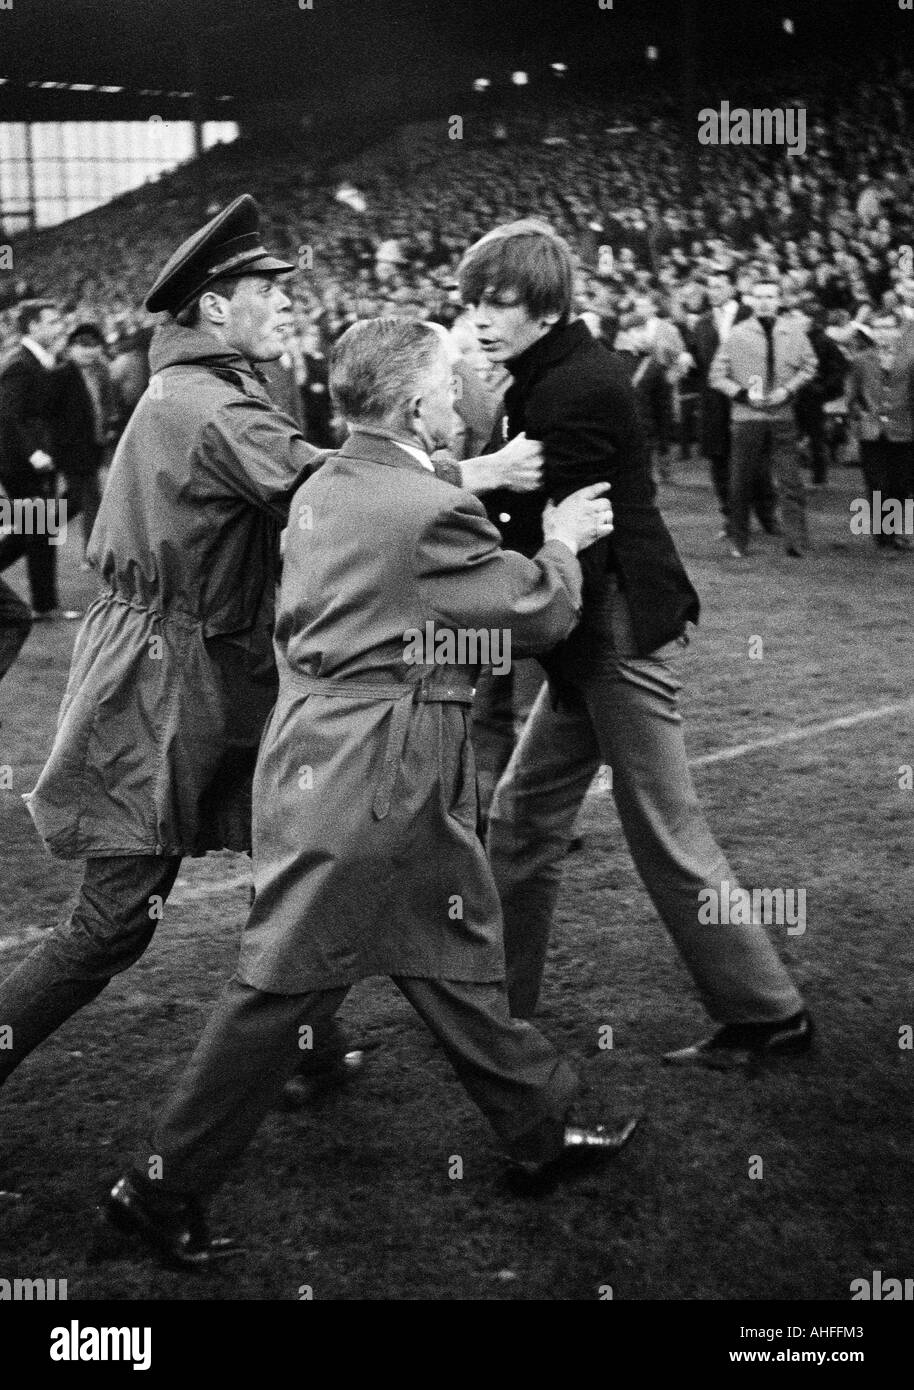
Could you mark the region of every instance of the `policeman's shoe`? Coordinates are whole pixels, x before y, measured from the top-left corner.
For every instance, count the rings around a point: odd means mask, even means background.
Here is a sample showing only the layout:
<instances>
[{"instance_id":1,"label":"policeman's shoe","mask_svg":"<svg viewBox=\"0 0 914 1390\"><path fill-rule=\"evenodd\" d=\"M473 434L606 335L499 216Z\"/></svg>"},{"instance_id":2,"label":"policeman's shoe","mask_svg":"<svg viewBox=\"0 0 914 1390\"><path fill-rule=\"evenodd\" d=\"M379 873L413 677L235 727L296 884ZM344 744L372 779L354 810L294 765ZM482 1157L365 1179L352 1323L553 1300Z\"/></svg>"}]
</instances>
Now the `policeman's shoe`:
<instances>
[{"instance_id":1,"label":"policeman's shoe","mask_svg":"<svg viewBox=\"0 0 914 1390\"><path fill-rule=\"evenodd\" d=\"M282 1094L283 1108L290 1110L304 1109L323 1096L345 1086L363 1071L365 1063L365 1053L361 1050L352 1050L340 1055L328 1066L296 1074L285 1084Z\"/></svg>"},{"instance_id":2,"label":"policeman's shoe","mask_svg":"<svg viewBox=\"0 0 914 1390\"><path fill-rule=\"evenodd\" d=\"M695 1065L718 1070L728 1070L805 1054L811 1050L815 1032L813 1021L807 1010L803 1009L785 1020L769 1023L728 1024L718 1030L712 1037L691 1046L664 1054L663 1061L675 1065Z\"/></svg>"},{"instance_id":3,"label":"policeman's shoe","mask_svg":"<svg viewBox=\"0 0 914 1390\"><path fill-rule=\"evenodd\" d=\"M169 1268L194 1272L203 1272L219 1261L247 1253L231 1238L209 1236L200 1199L151 1193L149 1180L125 1174L117 1183L97 1209L96 1234L93 1256L96 1260L145 1251L154 1253Z\"/></svg>"},{"instance_id":4,"label":"policeman's shoe","mask_svg":"<svg viewBox=\"0 0 914 1390\"><path fill-rule=\"evenodd\" d=\"M603 1125L589 1127L567 1124L565 1128L562 1147L558 1154L543 1162L529 1162L513 1159L509 1161L506 1175L510 1188L519 1195L541 1195L552 1190L563 1177L615 1157L629 1141L640 1122L641 1116L635 1116L626 1121L621 1127L612 1129Z\"/></svg>"}]
</instances>

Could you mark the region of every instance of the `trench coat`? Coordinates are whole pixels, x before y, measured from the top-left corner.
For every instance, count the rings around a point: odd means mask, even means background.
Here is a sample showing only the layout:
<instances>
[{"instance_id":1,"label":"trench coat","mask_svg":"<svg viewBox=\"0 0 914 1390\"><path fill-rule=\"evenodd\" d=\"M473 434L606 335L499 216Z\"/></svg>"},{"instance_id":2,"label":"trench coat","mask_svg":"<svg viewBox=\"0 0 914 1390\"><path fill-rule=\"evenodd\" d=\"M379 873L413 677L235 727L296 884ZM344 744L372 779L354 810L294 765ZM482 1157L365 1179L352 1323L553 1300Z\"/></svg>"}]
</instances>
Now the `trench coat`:
<instances>
[{"instance_id":1,"label":"trench coat","mask_svg":"<svg viewBox=\"0 0 914 1390\"><path fill-rule=\"evenodd\" d=\"M34 790L24 799L48 850L63 859L123 855L193 855L220 848L249 849L250 785L259 739L277 691L271 633L279 568L279 538L295 488L326 457L307 444L293 421L277 410L249 361L204 333L169 323L157 329L151 348L152 378L119 443L87 555L102 577L104 590L89 608L77 637L53 748Z\"/></svg>"},{"instance_id":2,"label":"trench coat","mask_svg":"<svg viewBox=\"0 0 914 1390\"><path fill-rule=\"evenodd\" d=\"M547 542L533 559L501 549L499 534L476 497L439 479L388 437L358 430L297 493L291 509L275 638L280 693L263 737L254 782L253 824L255 900L242 940L238 979L267 992L296 993L339 986L376 974L484 982L505 977L499 897L477 828L476 780L469 730L470 703L483 648L461 648L456 638L491 630L510 631L512 659L555 645L570 633L580 611L581 571L571 551L558 541ZM428 632L429 623L436 635L418 663L414 634Z\"/></svg>"}]
</instances>

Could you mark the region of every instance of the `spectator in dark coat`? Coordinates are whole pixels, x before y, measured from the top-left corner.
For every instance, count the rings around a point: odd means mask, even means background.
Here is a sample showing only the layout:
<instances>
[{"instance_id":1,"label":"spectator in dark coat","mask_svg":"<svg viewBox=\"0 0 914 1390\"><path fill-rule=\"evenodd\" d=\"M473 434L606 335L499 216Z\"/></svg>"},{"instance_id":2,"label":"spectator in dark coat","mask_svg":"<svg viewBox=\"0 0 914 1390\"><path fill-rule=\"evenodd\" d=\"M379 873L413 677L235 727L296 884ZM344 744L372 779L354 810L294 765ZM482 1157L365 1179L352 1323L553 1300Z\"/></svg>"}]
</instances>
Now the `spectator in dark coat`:
<instances>
[{"instance_id":1,"label":"spectator in dark coat","mask_svg":"<svg viewBox=\"0 0 914 1390\"><path fill-rule=\"evenodd\" d=\"M814 486L821 487L827 482L828 448L825 429L824 403L842 396L849 364L841 350L825 331L823 320L824 313L814 299L804 302L801 311L801 318L817 359L816 377L798 392L794 405L795 417L799 434L808 439Z\"/></svg>"},{"instance_id":2,"label":"spectator in dark coat","mask_svg":"<svg viewBox=\"0 0 914 1390\"><path fill-rule=\"evenodd\" d=\"M104 337L94 323L82 323L68 337L67 360L60 369L58 411L55 427L57 462L66 480L68 520L81 515L84 556L101 502L100 472L105 460L106 450L116 437L119 411L117 397L104 349ZM84 558L84 567L91 567Z\"/></svg>"},{"instance_id":3,"label":"spectator in dark coat","mask_svg":"<svg viewBox=\"0 0 914 1390\"><path fill-rule=\"evenodd\" d=\"M305 424L305 435L309 442L317 448L333 448L337 443L332 426L332 411L328 383L328 361L321 347L321 335L316 325L310 325L303 336L302 345L305 374L305 379L301 389L301 395Z\"/></svg>"},{"instance_id":4,"label":"spectator in dark coat","mask_svg":"<svg viewBox=\"0 0 914 1390\"><path fill-rule=\"evenodd\" d=\"M6 362L0 374L0 480L10 500L34 501L45 505L56 496L56 469L54 428L58 407L58 377L55 354L62 342L62 321L56 304L47 300L28 300L19 308L18 325L22 337L20 346ZM0 539L0 573L21 558L26 558L34 618L45 620L59 615L56 576L56 547L49 544L48 534L17 530Z\"/></svg>"}]
</instances>

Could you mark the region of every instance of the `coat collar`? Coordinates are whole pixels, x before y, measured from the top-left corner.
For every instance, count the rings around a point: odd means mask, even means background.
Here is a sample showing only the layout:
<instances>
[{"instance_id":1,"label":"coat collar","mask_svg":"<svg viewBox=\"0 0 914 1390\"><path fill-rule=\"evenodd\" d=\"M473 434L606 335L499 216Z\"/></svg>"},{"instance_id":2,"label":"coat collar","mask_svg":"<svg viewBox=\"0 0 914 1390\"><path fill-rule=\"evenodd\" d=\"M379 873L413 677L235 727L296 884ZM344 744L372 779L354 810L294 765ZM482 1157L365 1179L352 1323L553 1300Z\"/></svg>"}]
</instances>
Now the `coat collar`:
<instances>
[{"instance_id":1,"label":"coat collar","mask_svg":"<svg viewBox=\"0 0 914 1390\"><path fill-rule=\"evenodd\" d=\"M355 427L349 436L337 452L336 456L370 461L434 476L426 470L420 462L386 433Z\"/></svg>"},{"instance_id":2,"label":"coat collar","mask_svg":"<svg viewBox=\"0 0 914 1390\"><path fill-rule=\"evenodd\" d=\"M594 340L586 324L579 319L564 325L557 325L525 351L506 363L516 386L522 388L545 368L563 359L581 345Z\"/></svg>"},{"instance_id":3,"label":"coat collar","mask_svg":"<svg viewBox=\"0 0 914 1390\"><path fill-rule=\"evenodd\" d=\"M26 334L21 340L20 346L29 357L44 370L51 371L58 365L54 356Z\"/></svg>"},{"instance_id":4,"label":"coat collar","mask_svg":"<svg viewBox=\"0 0 914 1390\"><path fill-rule=\"evenodd\" d=\"M760 335L765 332L760 321L757 316L753 314L739 324L734 325L734 327L748 327L754 332ZM773 333L782 333L791 331L791 323L781 315L775 318L773 329Z\"/></svg>"},{"instance_id":5,"label":"coat collar","mask_svg":"<svg viewBox=\"0 0 914 1390\"><path fill-rule=\"evenodd\" d=\"M235 349L223 344L215 337L198 329L183 327L173 320L167 320L157 326L154 331L149 351L150 370L154 374L169 366L197 363L210 368L220 368L242 373L262 382L263 378L250 361Z\"/></svg>"}]
</instances>

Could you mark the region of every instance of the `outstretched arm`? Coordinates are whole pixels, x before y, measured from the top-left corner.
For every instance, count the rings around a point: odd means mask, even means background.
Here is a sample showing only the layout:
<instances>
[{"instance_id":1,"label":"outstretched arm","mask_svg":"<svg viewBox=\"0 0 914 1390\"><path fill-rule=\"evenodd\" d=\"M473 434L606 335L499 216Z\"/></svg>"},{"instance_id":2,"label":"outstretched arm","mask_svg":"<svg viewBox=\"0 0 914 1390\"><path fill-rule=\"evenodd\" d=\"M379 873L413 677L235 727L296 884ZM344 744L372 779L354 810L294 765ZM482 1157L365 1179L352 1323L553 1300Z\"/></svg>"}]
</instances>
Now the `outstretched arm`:
<instances>
[{"instance_id":1,"label":"outstretched arm","mask_svg":"<svg viewBox=\"0 0 914 1390\"><path fill-rule=\"evenodd\" d=\"M435 462L435 471L440 478L477 495L500 488L521 492L534 491L542 485L542 447L539 441L529 440L522 432L497 452L464 461L446 459Z\"/></svg>"}]
</instances>

